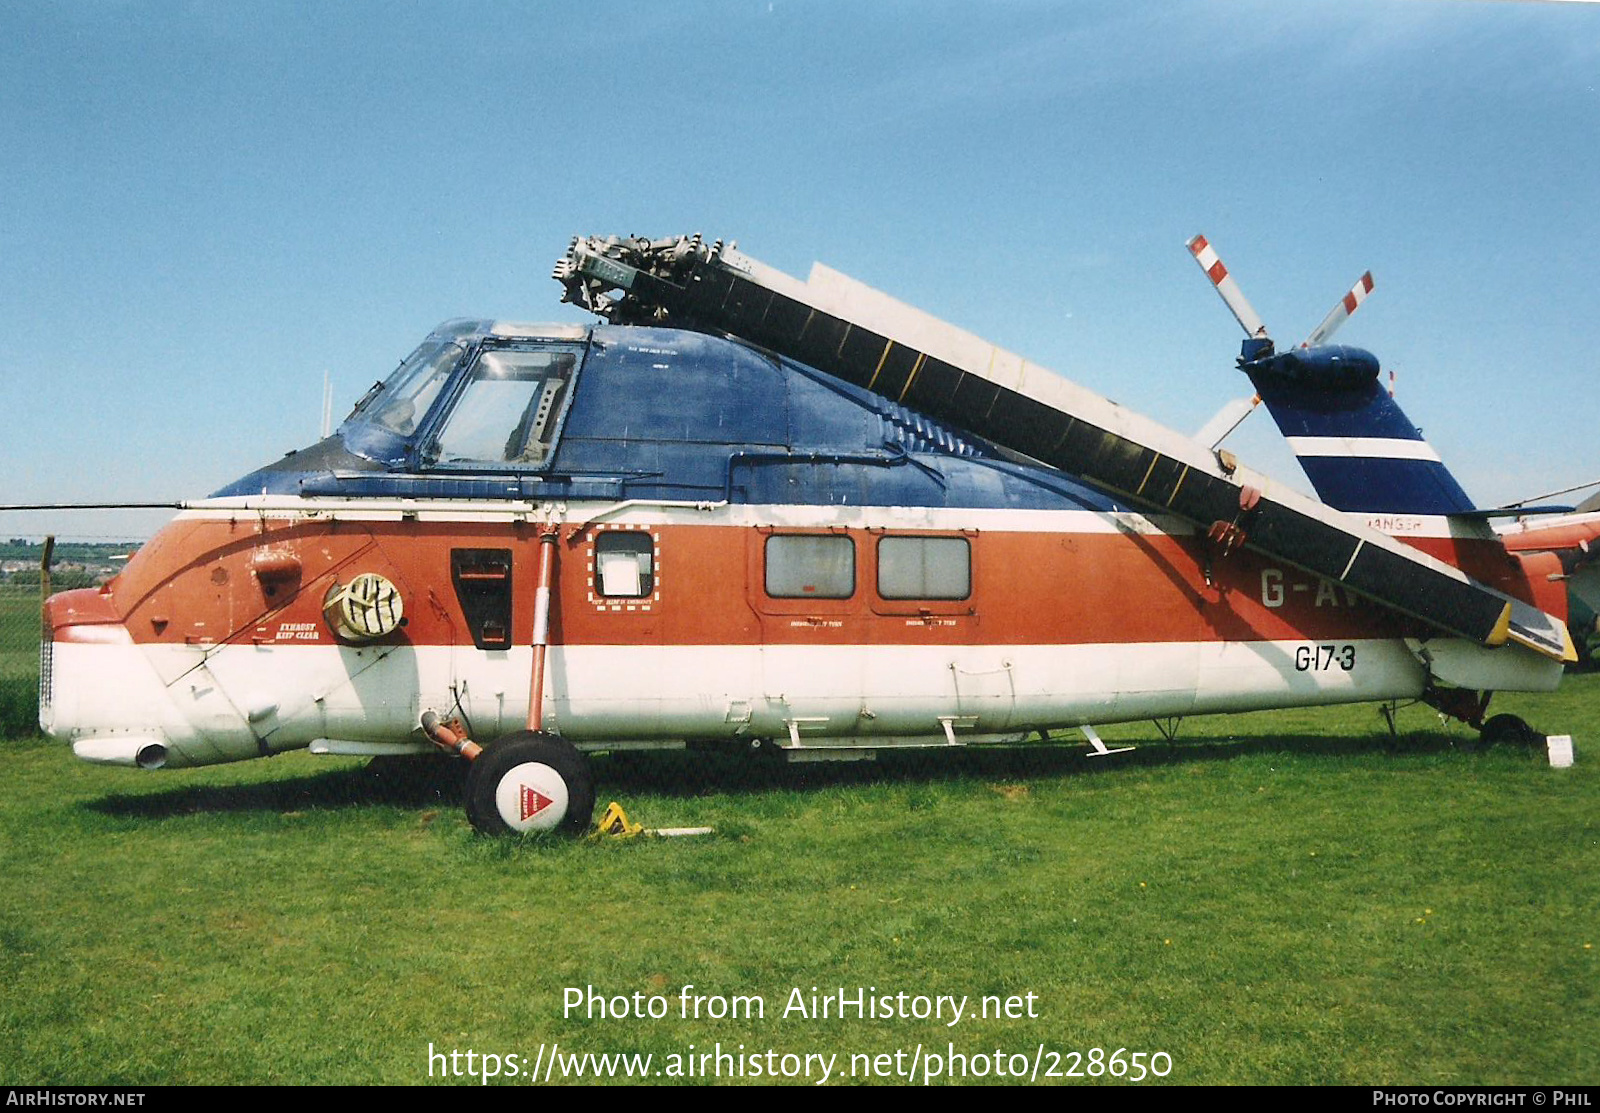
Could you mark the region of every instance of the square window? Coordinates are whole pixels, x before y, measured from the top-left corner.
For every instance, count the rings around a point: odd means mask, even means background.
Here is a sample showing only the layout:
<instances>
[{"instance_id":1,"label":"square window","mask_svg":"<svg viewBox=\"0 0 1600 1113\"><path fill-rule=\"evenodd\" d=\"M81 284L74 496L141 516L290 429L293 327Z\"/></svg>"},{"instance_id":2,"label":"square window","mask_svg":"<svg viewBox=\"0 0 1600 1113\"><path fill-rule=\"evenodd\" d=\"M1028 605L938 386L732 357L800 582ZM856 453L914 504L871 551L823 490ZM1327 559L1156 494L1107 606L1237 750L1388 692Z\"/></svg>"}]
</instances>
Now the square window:
<instances>
[{"instance_id":1,"label":"square window","mask_svg":"<svg viewBox=\"0 0 1600 1113\"><path fill-rule=\"evenodd\" d=\"M766 561L765 581L767 594L775 598L811 598L844 599L854 595L854 542L848 537L828 535L776 535L768 538L765 545Z\"/></svg>"},{"instance_id":2,"label":"square window","mask_svg":"<svg viewBox=\"0 0 1600 1113\"><path fill-rule=\"evenodd\" d=\"M908 599L957 600L969 598L971 591L970 545L966 538L925 537L883 537L878 545L878 591L881 598L899 600Z\"/></svg>"},{"instance_id":3,"label":"square window","mask_svg":"<svg viewBox=\"0 0 1600 1113\"><path fill-rule=\"evenodd\" d=\"M595 588L601 596L612 598L642 598L652 595L654 588L654 543L650 534L642 531L607 531L599 534L595 541Z\"/></svg>"}]
</instances>

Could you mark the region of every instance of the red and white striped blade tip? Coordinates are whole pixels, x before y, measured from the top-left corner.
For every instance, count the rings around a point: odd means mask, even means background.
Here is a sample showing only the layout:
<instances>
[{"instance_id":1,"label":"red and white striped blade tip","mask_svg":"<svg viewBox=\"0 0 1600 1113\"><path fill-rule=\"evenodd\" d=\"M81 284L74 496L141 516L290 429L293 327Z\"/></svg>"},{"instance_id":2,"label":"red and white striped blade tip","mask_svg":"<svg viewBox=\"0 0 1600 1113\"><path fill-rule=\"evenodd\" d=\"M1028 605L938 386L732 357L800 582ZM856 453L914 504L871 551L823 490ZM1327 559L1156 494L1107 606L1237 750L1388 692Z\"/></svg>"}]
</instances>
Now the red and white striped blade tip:
<instances>
[{"instance_id":1,"label":"red and white striped blade tip","mask_svg":"<svg viewBox=\"0 0 1600 1113\"><path fill-rule=\"evenodd\" d=\"M1203 235L1195 235L1186 246L1248 336L1266 338L1267 332L1264 323L1249 303L1214 249Z\"/></svg>"},{"instance_id":2,"label":"red and white striped blade tip","mask_svg":"<svg viewBox=\"0 0 1600 1113\"><path fill-rule=\"evenodd\" d=\"M1372 291L1374 284L1371 272L1367 271L1333 308L1308 338L1302 346L1307 347L1326 343L1331 336L1356 310Z\"/></svg>"}]
</instances>

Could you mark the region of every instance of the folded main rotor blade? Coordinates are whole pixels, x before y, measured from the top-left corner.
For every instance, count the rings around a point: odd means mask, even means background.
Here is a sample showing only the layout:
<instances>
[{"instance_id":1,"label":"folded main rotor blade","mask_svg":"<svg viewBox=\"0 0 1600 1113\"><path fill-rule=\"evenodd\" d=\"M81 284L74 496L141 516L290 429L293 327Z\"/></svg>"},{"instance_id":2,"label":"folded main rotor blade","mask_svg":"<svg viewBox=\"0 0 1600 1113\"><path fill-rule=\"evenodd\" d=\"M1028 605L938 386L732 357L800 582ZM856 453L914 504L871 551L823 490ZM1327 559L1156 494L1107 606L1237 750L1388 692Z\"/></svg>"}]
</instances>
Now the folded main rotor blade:
<instances>
[{"instance_id":1,"label":"folded main rotor blade","mask_svg":"<svg viewBox=\"0 0 1600 1113\"><path fill-rule=\"evenodd\" d=\"M1173 514L1204 529L1248 515L1246 546L1270 558L1345 585L1355 592L1440 630L1492 646L1515 641L1550 657L1567 659L1573 646L1561 621L1470 578L1465 573L1254 472L1224 465L1205 447L1048 370L819 264L805 283L717 242L709 247L697 237L660 240L576 238L554 270L568 298L616 322L694 328L736 335L1092 483L1144 510Z\"/></svg>"}]
</instances>

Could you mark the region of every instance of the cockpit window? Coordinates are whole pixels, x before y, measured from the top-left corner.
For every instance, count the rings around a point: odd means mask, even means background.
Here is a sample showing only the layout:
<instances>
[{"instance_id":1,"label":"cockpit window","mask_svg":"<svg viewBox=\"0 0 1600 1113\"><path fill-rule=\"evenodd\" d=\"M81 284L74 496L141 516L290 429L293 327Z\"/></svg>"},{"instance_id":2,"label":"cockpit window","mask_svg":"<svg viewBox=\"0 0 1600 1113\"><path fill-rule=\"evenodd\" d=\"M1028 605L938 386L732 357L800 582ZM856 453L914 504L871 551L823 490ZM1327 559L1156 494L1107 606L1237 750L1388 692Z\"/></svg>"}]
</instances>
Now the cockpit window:
<instances>
[{"instance_id":1,"label":"cockpit window","mask_svg":"<svg viewBox=\"0 0 1600 1113\"><path fill-rule=\"evenodd\" d=\"M365 421L407 437L415 432L464 351L463 347L455 341L430 337L387 379L365 407L361 416Z\"/></svg>"},{"instance_id":2,"label":"cockpit window","mask_svg":"<svg viewBox=\"0 0 1600 1113\"><path fill-rule=\"evenodd\" d=\"M429 455L429 461L438 465L497 464L536 466L544 463L553 446L559 418L567 400L577 360L576 350L546 347L520 348L487 348L481 352Z\"/></svg>"}]
</instances>

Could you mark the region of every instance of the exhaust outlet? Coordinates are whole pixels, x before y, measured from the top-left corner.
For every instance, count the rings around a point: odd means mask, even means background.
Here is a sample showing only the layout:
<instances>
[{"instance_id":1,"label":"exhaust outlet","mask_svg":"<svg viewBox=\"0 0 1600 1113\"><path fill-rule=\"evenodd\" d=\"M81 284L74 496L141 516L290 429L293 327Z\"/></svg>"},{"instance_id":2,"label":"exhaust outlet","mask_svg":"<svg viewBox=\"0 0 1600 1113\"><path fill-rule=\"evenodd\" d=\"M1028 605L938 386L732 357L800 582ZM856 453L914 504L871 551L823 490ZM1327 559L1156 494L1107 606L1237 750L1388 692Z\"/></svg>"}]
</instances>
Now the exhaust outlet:
<instances>
[{"instance_id":1,"label":"exhaust outlet","mask_svg":"<svg viewBox=\"0 0 1600 1113\"><path fill-rule=\"evenodd\" d=\"M152 743L139 749L134 758L139 768L153 770L161 768L166 764L168 755L167 746L157 743Z\"/></svg>"}]
</instances>

